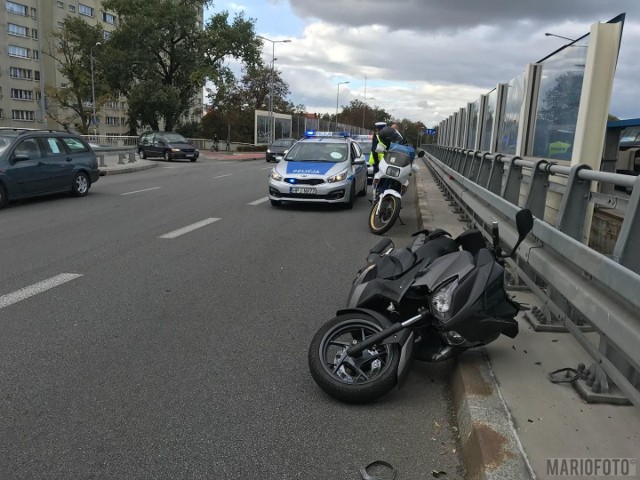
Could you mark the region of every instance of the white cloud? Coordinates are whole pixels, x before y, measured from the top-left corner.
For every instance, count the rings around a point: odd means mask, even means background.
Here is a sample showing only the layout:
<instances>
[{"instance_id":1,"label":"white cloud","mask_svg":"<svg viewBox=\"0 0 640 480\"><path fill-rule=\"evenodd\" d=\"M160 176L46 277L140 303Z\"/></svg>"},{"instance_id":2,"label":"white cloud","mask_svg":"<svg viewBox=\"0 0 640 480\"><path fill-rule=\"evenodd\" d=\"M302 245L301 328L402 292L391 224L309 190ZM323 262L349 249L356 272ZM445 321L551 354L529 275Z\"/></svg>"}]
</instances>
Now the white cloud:
<instances>
[{"instance_id":1,"label":"white cloud","mask_svg":"<svg viewBox=\"0 0 640 480\"><path fill-rule=\"evenodd\" d=\"M527 64L539 60L563 45L564 40L543 36L546 31L573 38L586 34L593 23L608 20L621 12L627 11L612 104L611 112L623 118L640 116L640 102L634 92L639 74L637 60L640 56L640 25L632 13L640 13L640 2L609 0L606 4L600 0L539 0L535 2L514 2L510 0L486 0L478 3L465 0L325 0L321 2L306 0L289 0L293 12L307 23L296 36L288 36L284 28L277 31L284 38L292 38L293 43L276 45L277 67L290 87L292 102L305 104L310 112L335 113L337 83L349 80L350 84L340 86L340 105L345 105L354 99L364 99L365 77L369 104L377 105L399 117L405 117L432 125L501 84L523 72ZM271 48L265 47L265 61L271 61Z\"/></svg>"}]
</instances>

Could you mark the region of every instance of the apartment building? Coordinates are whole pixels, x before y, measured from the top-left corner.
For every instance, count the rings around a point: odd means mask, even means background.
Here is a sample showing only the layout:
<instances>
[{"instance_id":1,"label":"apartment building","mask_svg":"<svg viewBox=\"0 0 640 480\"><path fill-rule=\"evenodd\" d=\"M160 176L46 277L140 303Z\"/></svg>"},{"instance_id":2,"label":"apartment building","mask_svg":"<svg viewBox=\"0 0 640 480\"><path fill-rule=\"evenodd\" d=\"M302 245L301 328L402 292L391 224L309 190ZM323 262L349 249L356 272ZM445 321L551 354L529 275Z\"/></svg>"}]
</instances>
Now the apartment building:
<instances>
[{"instance_id":1,"label":"apartment building","mask_svg":"<svg viewBox=\"0 0 640 480\"><path fill-rule=\"evenodd\" d=\"M91 24L101 23L104 29L103 36L106 41L119 22L115 13L102 10L102 0L3 0L0 6L0 20L3 30L0 34L0 127L18 127L62 129L59 124L43 111L41 98L45 95L45 86L64 87L67 81L58 71L55 59L41 53L47 51L49 43L53 43L53 34L62 27L67 16L79 16ZM124 99L115 98L104 103L96 112L99 122L95 128L99 135L121 135L127 132L127 106ZM66 116L64 111L59 111L52 102L47 102L50 112L59 118ZM189 119L200 120L199 109L195 109ZM194 100L195 105L203 105L202 97ZM203 11L200 7L199 12L202 25ZM88 106L91 107L91 99L87 99Z\"/></svg>"}]
</instances>

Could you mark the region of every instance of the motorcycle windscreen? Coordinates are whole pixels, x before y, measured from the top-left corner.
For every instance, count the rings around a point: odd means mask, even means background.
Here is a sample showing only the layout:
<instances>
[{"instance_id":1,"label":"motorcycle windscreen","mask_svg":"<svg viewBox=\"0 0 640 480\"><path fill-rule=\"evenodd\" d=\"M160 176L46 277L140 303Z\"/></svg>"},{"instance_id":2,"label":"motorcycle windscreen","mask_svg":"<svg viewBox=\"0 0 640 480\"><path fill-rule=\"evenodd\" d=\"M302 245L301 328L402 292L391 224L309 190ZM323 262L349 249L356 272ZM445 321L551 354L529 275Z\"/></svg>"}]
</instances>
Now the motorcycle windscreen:
<instances>
[{"instance_id":1,"label":"motorcycle windscreen","mask_svg":"<svg viewBox=\"0 0 640 480\"><path fill-rule=\"evenodd\" d=\"M411 165L411 157L407 154L403 152L390 150L385 153L385 160L387 164L395 166L402 168Z\"/></svg>"}]
</instances>

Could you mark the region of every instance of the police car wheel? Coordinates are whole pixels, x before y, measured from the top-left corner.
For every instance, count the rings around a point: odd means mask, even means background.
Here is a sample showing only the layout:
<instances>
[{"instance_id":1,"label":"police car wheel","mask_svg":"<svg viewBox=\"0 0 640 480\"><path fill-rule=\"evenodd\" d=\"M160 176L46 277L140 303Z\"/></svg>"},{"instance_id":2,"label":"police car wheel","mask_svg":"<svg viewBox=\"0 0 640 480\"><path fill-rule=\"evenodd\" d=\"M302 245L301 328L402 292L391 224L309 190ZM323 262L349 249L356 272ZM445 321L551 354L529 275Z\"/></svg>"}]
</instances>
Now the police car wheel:
<instances>
[{"instance_id":1,"label":"police car wheel","mask_svg":"<svg viewBox=\"0 0 640 480\"><path fill-rule=\"evenodd\" d=\"M363 188L359 193L358 195L361 196L366 196L367 194L367 184L368 186L366 179L363 186Z\"/></svg>"},{"instance_id":2,"label":"police car wheel","mask_svg":"<svg viewBox=\"0 0 640 480\"><path fill-rule=\"evenodd\" d=\"M346 209L352 209L354 204L356 194L355 189L355 182L352 182L352 184L350 190L348 203L347 201L344 205L345 210Z\"/></svg>"}]
</instances>

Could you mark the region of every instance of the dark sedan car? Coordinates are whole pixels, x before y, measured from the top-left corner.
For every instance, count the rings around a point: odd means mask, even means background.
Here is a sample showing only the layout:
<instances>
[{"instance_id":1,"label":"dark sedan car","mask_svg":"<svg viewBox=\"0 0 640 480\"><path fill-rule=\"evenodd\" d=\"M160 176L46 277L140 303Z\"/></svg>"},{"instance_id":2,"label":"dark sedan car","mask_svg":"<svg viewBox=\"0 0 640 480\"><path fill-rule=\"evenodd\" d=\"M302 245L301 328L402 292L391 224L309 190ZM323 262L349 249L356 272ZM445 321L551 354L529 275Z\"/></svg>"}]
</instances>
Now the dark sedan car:
<instances>
[{"instance_id":1,"label":"dark sedan car","mask_svg":"<svg viewBox=\"0 0 640 480\"><path fill-rule=\"evenodd\" d=\"M273 142L268 148L265 155L267 162L277 161L283 157L286 151L290 149L292 145L296 143L297 140L292 138L282 138Z\"/></svg>"},{"instance_id":2,"label":"dark sedan car","mask_svg":"<svg viewBox=\"0 0 640 480\"><path fill-rule=\"evenodd\" d=\"M141 159L149 157L162 157L167 161L171 161L174 159L187 159L193 162L197 161L200 153L198 149L180 134L172 132L152 132L144 132L139 138L138 143L138 153Z\"/></svg>"},{"instance_id":3,"label":"dark sedan car","mask_svg":"<svg viewBox=\"0 0 640 480\"><path fill-rule=\"evenodd\" d=\"M85 196L93 183L99 179L100 174L95 154L82 137L70 133L47 130L21 129L0 129L0 208L5 207L10 200L61 192L69 192L75 196Z\"/></svg>"}]
</instances>

